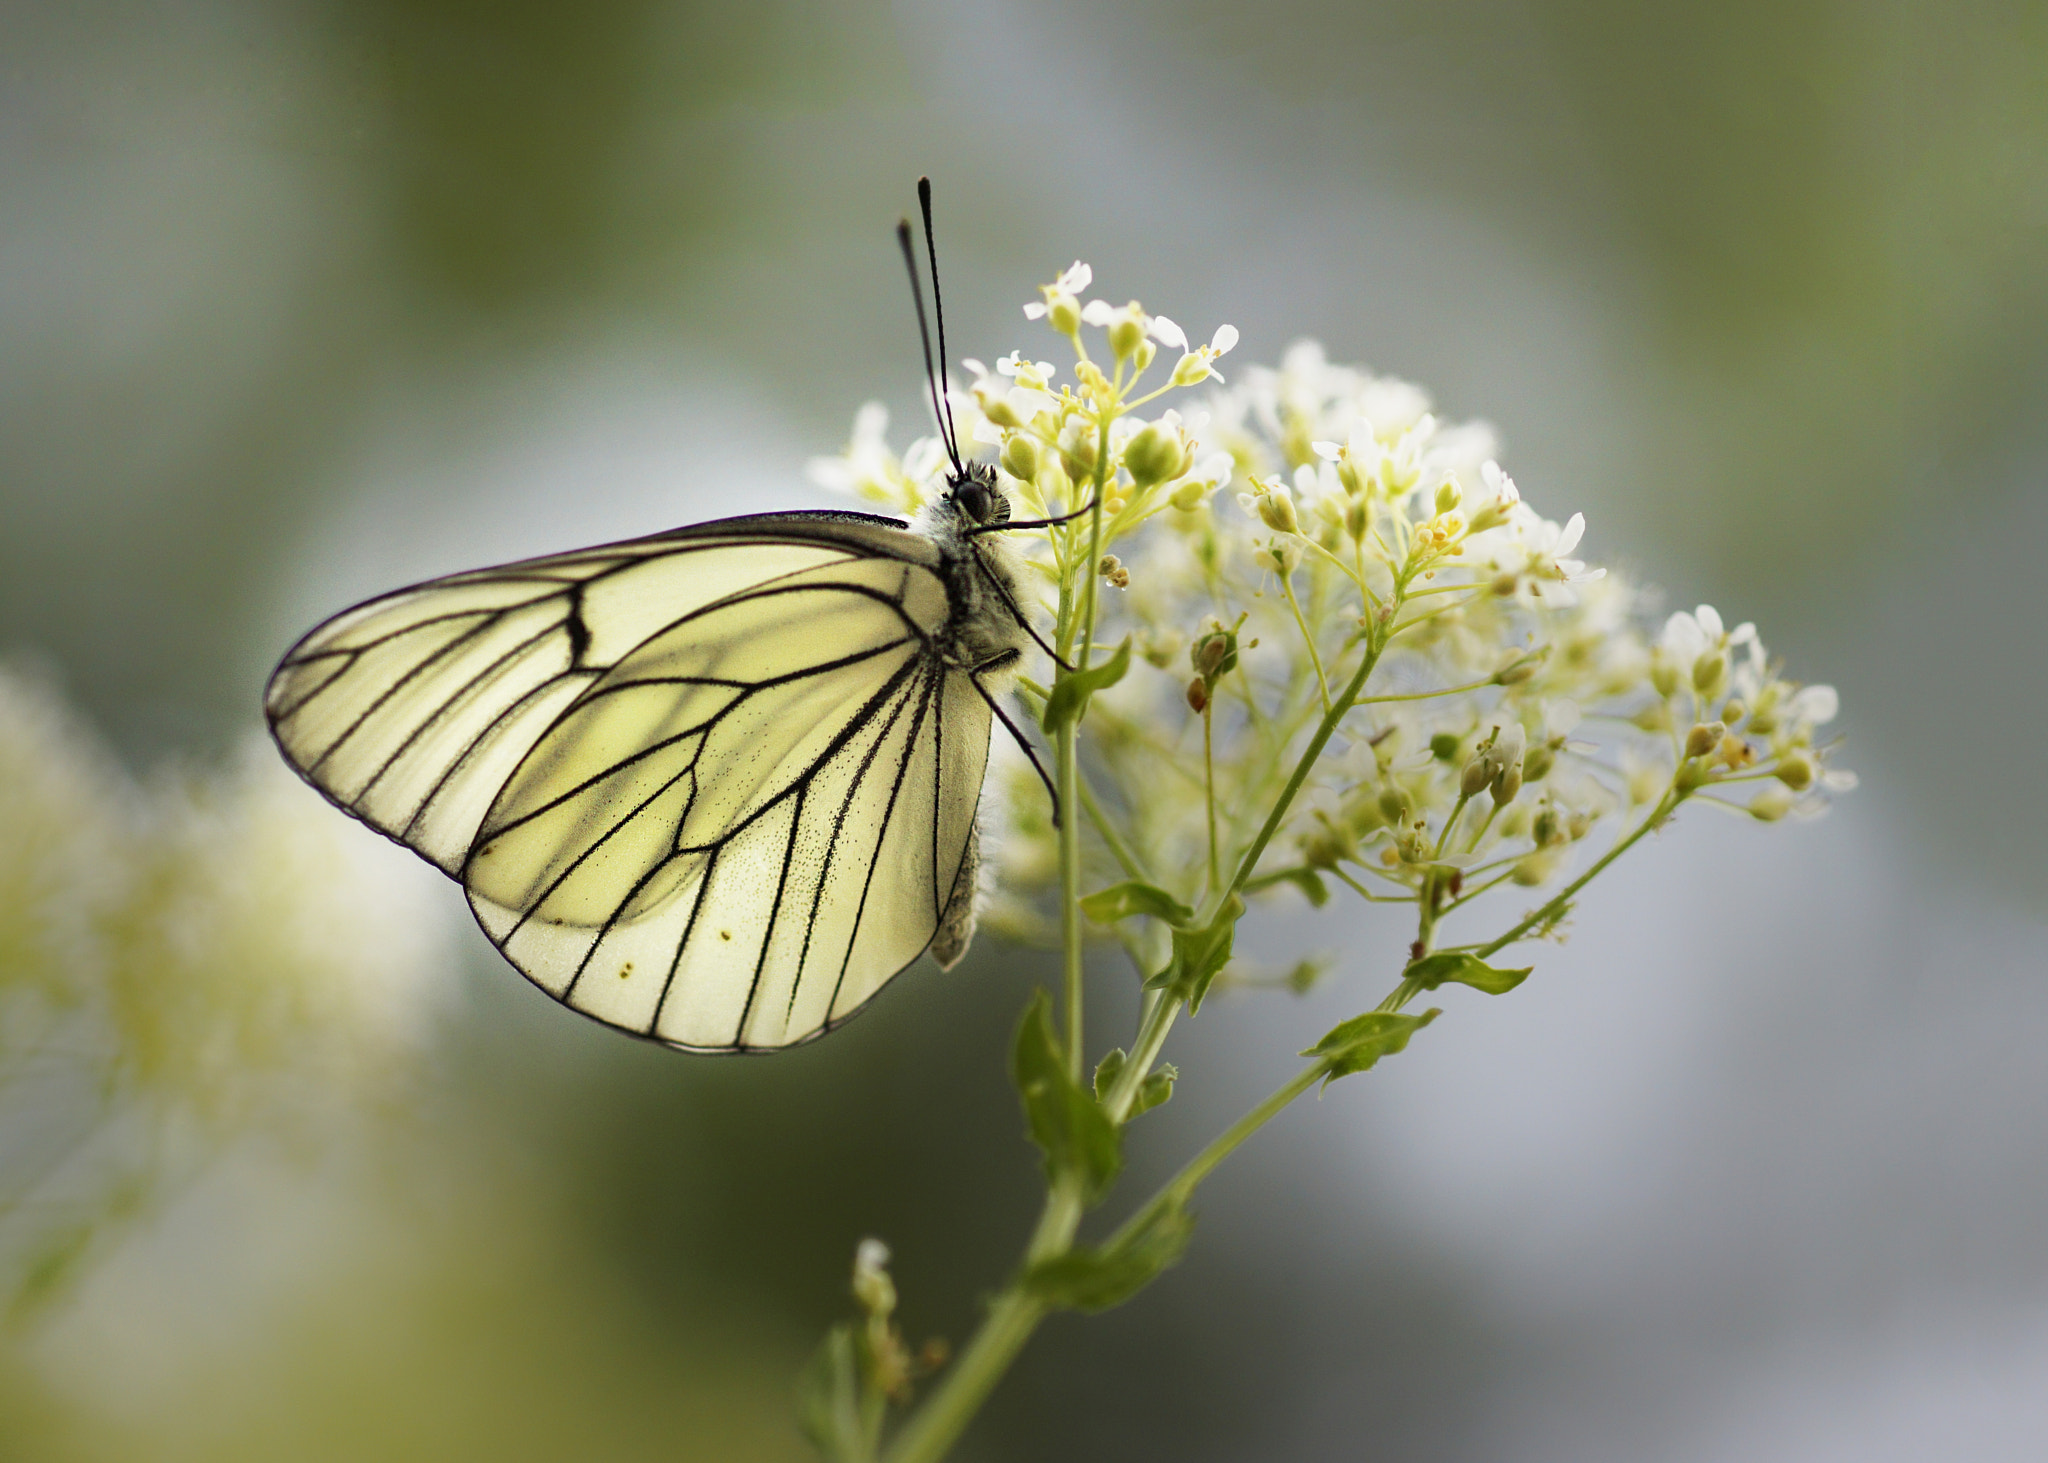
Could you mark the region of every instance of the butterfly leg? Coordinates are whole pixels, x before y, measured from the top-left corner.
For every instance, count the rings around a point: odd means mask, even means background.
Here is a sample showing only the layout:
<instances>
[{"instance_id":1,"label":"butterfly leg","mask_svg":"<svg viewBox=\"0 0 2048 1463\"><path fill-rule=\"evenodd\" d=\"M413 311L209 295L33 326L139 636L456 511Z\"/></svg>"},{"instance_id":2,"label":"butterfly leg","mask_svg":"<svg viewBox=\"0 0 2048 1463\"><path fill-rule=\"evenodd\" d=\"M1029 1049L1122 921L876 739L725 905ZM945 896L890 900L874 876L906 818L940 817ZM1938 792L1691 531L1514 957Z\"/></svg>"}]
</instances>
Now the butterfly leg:
<instances>
[{"instance_id":1,"label":"butterfly leg","mask_svg":"<svg viewBox=\"0 0 2048 1463\"><path fill-rule=\"evenodd\" d=\"M1000 577L989 573L987 580L996 590L1018 625L1062 670L1072 673L1076 668L1058 654L1056 650L1042 637L1023 612Z\"/></svg>"},{"instance_id":2,"label":"butterfly leg","mask_svg":"<svg viewBox=\"0 0 2048 1463\"><path fill-rule=\"evenodd\" d=\"M1052 803L1052 822L1057 829L1060 822L1060 804L1055 784L1043 766L1035 750L1022 730L978 678L983 674L1005 668L1017 659L1017 651L1006 651L970 671L969 680L1024 753L1045 786Z\"/></svg>"}]
</instances>

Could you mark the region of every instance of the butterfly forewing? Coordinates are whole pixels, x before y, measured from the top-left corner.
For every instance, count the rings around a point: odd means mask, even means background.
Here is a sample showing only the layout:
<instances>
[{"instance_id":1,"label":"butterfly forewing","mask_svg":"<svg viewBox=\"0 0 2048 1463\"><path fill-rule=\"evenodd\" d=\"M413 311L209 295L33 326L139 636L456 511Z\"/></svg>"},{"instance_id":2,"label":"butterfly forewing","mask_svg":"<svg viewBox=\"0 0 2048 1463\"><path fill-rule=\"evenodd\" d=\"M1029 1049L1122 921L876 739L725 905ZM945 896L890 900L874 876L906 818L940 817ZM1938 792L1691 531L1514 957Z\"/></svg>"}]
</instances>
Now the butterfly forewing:
<instances>
[{"instance_id":1,"label":"butterfly forewing","mask_svg":"<svg viewBox=\"0 0 2048 1463\"><path fill-rule=\"evenodd\" d=\"M966 673L944 662L934 642L951 612L930 542L885 521L850 515L772 515L455 576L374 600L321 626L286 657L267 695L274 730L290 761L333 800L465 881L478 920L511 961L554 996L599 1019L679 1045L713 1049L783 1046L816 1034L852 1012L928 945L961 870L987 755L990 713Z\"/></svg>"}]
</instances>

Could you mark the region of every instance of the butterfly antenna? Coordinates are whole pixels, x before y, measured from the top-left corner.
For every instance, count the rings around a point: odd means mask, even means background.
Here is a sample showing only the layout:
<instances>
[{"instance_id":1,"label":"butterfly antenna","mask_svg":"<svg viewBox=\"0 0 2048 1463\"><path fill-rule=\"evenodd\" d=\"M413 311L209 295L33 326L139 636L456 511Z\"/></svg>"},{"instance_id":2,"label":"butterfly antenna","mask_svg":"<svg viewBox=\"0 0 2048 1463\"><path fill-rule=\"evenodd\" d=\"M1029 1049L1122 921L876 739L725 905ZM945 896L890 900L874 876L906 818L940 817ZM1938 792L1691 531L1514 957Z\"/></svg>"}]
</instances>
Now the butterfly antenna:
<instances>
[{"instance_id":1,"label":"butterfly antenna","mask_svg":"<svg viewBox=\"0 0 2048 1463\"><path fill-rule=\"evenodd\" d=\"M932 189L929 176L919 178L918 191L933 287L934 310L937 332L940 370L943 374L948 368L946 341L944 327L942 294L938 273L932 219ZM947 425L954 445L954 459L957 468L959 464L957 425L953 420L949 398L945 403Z\"/></svg>"},{"instance_id":2,"label":"butterfly antenna","mask_svg":"<svg viewBox=\"0 0 2048 1463\"><path fill-rule=\"evenodd\" d=\"M897 236L905 261L918 319L928 387L940 436L957 475L965 475L956 443L949 431L950 420L942 407L942 399L934 369L931 336L923 304L921 287L915 261L910 222L904 219L899 221Z\"/></svg>"}]
</instances>

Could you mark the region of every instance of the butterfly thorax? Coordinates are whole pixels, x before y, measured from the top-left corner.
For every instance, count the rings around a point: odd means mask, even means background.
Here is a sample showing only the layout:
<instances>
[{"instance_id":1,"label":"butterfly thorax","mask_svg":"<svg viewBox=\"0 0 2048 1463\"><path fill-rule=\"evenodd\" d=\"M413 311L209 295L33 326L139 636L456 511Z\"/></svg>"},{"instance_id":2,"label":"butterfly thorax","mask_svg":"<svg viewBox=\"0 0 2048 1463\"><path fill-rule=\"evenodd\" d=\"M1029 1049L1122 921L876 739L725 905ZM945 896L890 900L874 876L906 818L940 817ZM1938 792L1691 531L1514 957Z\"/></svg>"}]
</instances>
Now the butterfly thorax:
<instances>
[{"instance_id":1,"label":"butterfly thorax","mask_svg":"<svg viewBox=\"0 0 2048 1463\"><path fill-rule=\"evenodd\" d=\"M984 464L971 464L951 479L947 492L922 510L911 527L933 543L938 553L937 570L945 584L951 611L938 649L951 664L990 675L1014 663L1030 640L1020 617L1023 605L1015 557L993 532L1010 520L1010 503L997 485L993 470Z\"/></svg>"}]
</instances>

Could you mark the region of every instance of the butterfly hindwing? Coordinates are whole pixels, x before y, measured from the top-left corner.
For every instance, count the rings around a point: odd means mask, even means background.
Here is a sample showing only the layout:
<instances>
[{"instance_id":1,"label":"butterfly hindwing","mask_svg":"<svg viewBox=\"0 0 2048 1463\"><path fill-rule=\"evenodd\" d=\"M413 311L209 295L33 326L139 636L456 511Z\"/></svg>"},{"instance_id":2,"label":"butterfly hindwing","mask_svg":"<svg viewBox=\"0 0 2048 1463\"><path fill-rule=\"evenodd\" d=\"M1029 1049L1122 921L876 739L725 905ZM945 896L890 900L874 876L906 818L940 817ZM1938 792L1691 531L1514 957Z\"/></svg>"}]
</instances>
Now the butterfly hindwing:
<instances>
[{"instance_id":1,"label":"butterfly hindwing","mask_svg":"<svg viewBox=\"0 0 2048 1463\"><path fill-rule=\"evenodd\" d=\"M343 613L295 646L272 681L267 706L286 757L332 800L466 882L478 920L512 962L556 997L598 1019L678 1045L714 1049L787 1046L836 1024L921 953L938 927L965 854L988 749L990 713L970 679L936 653L949 608L927 541L891 523L858 515L785 515L741 520L429 582Z\"/></svg>"}]
</instances>

